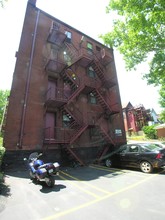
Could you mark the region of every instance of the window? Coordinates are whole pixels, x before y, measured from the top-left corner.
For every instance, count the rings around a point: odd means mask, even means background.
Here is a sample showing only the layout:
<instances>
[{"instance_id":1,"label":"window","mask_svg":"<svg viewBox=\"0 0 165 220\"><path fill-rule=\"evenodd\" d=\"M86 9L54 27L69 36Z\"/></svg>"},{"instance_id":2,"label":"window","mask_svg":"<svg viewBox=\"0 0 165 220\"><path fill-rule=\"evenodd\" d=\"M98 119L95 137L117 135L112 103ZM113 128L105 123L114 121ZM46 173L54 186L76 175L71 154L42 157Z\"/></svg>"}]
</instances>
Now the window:
<instances>
[{"instance_id":1,"label":"window","mask_svg":"<svg viewBox=\"0 0 165 220\"><path fill-rule=\"evenodd\" d=\"M67 35L66 41L69 43L71 43L72 35L72 33L68 31L65 31L66 37Z\"/></svg>"},{"instance_id":2,"label":"window","mask_svg":"<svg viewBox=\"0 0 165 220\"><path fill-rule=\"evenodd\" d=\"M63 114L63 119L62 117L63 123L63 127L69 127L71 120L71 116L69 115Z\"/></svg>"},{"instance_id":3,"label":"window","mask_svg":"<svg viewBox=\"0 0 165 220\"><path fill-rule=\"evenodd\" d=\"M87 45L87 49L89 54L93 54L93 45L92 44L88 42Z\"/></svg>"},{"instance_id":4,"label":"window","mask_svg":"<svg viewBox=\"0 0 165 220\"><path fill-rule=\"evenodd\" d=\"M54 22L52 22L52 28L55 30L59 30L59 24L58 24Z\"/></svg>"},{"instance_id":5,"label":"window","mask_svg":"<svg viewBox=\"0 0 165 220\"><path fill-rule=\"evenodd\" d=\"M101 48L97 46L96 45L96 50L100 52L101 50Z\"/></svg>"},{"instance_id":6,"label":"window","mask_svg":"<svg viewBox=\"0 0 165 220\"><path fill-rule=\"evenodd\" d=\"M92 104L96 104L97 102L97 100L94 94L92 93L90 93L89 96L89 102Z\"/></svg>"},{"instance_id":7,"label":"window","mask_svg":"<svg viewBox=\"0 0 165 220\"><path fill-rule=\"evenodd\" d=\"M133 153L137 153L138 151L138 146L134 145L131 145L129 148L128 152Z\"/></svg>"},{"instance_id":8,"label":"window","mask_svg":"<svg viewBox=\"0 0 165 220\"><path fill-rule=\"evenodd\" d=\"M117 152L122 153L126 153L127 151L127 146L125 145L121 147L117 150Z\"/></svg>"},{"instance_id":9,"label":"window","mask_svg":"<svg viewBox=\"0 0 165 220\"><path fill-rule=\"evenodd\" d=\"M64 57L64 61L66 62L68 66L71 65L71 58L67 52L68 51L64 51L63 53Z\"/></svg>"},{"instance_id":10,"label":"window","mask_svg":"<svg viewBox=\"0 0 165 220\"><path fill-rule=\"evenodd\" d=\"M93 68L91 67L89 67L88 70L88 76L92 78L95 78L96 76L96 74Z\"/></svg>"}]
</instances>

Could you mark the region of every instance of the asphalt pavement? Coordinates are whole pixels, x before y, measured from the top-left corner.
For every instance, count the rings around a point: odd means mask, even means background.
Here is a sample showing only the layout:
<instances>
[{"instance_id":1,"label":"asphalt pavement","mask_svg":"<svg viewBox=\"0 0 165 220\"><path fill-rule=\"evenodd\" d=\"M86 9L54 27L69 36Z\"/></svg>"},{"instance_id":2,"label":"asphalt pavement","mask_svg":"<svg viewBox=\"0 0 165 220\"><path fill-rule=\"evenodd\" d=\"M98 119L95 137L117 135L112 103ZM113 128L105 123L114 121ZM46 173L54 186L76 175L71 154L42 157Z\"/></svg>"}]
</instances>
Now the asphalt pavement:
<instances>
[{"instance_id":1,"label":"asphalt pavement","mask_svg":"<svg viewBox=\"0 0 165 220\"><path fill-rule=\"evenodd\" d=\"M25 170L10 170L5 173L5 186L3 194L0 197L0 219L5 220L51 220L55 219L62 220L84 220L88 219L93 220L98 220L102 219L107 220L137 220L141 219L158 220L165 220L165 188L164 184L165 176L165 169L151 174L145 174L138 170L128 170L108 168L96 165L89 165L91 166L72 168L68 167L62 168L60 174L56 179L56 184L53 188L49 188L43 183L34 183L29 178L28 172Z\"/></svg>"}]
</instances>

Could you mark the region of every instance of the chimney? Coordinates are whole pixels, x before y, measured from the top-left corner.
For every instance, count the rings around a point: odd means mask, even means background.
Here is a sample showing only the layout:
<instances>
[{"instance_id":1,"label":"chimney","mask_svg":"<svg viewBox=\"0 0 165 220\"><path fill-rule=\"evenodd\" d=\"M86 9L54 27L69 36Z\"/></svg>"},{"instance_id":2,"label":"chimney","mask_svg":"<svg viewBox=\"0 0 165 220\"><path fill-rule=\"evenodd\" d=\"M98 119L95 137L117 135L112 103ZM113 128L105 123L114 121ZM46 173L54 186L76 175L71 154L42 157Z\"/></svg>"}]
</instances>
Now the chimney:
<instances>
[{"instance_id":1,"label":"chimney","mask_svg":"<svg viewBox=\"0 0 165 220\"><path fill-rule=\"evenodd\" d=\"M35 6L36 6L36 1L38 0L28 0L28 3L30 3Z\"/></svg>"}]
</instances>

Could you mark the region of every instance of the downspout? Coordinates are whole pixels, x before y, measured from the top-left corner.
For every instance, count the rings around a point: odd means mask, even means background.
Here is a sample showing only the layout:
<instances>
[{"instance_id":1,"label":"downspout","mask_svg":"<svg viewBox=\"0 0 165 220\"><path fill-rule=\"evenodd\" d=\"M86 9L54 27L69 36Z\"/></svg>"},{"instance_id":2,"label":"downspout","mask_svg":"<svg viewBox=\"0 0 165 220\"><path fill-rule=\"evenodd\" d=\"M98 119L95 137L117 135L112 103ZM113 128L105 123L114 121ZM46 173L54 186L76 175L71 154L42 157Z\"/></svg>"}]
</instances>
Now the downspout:
<instances>
[{"instance_id":1,"label":"downspout","mask_svg":"<svg viewBox=\"0 0 165 220\"><path fill-rule=\"evenodd\" d=\"M26 87L25 92L25 96L23 108L22 117L21 127L20 132L20 136L19 141L17 145L21 150L22 148L23 139L25 123L25 119L27 107L28 96L30 84L30 80L31 76L32 65L34 54L35 44L36 40L36 36L37 30L39 19L40 14L40 10L38 9L36 21L35 26L33 37L32 46L30 57L29 67L28 71Z\"/></svg>"}]
</instances>

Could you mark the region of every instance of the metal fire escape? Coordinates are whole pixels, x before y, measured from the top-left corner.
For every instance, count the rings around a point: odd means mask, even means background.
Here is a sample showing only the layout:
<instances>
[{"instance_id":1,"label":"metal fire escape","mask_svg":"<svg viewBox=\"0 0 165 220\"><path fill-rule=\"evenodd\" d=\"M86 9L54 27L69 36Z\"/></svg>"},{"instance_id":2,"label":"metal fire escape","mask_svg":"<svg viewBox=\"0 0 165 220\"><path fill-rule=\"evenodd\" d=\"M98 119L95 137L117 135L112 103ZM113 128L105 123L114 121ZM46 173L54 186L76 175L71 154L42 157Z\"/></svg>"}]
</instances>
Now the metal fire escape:
<instances>
[{"instance_id":1,"label":"metal fire escape","mask_svg":"<svg viewBox=\"0 0 165 220\"><path fill-rule=\"evenodd\" d=\"M65 97L64 91L60 88L57 88L56 95L52 96L50 89L46 93L46 99L45 106L59 107L61 112L66 115L71 119L69 126L70 133L64 129L63 129L56 139L52 140L43 140L47 143L53 143L64 144L66 148L79 163L83 165L82 161L69 146L73 144L89 126L88 122L84 123L83 115L78 109L74 108L74 112L73 113L69 107L69 104L72 103L79 94L82 93L88 94L92 92L96 97L98 101L102 107L105 113L112 115L119 112L113 110L106 101L104 96L102 94L100 89L103 85L104 87L109 88L115 85L116 81L113 79L106 79L104 71L104 66L108 64L113 59L107 58L106 54L99 57L94 54L89 54L86 48L82 47L78 50L71 42L69 44L66 40L66 35L58 30L60 29L56 26L53 29L52 27L48 37L48 42L56 46L57 52L62 51L64 56L66 53L66 60L57 53L56 60L49 59L45 67L46 72L50 73L54 72L59 75L63 80L65 82L69 84L71 89L70 97ZM76 70L79 65L85 68L91 66L97 75L100 80L91 80L87 77L80 81L79 77L76 73ZM112 139L110 132L107 131L97 123L95 125L98 130L107 143L115 144ZM103 150L100 157L102 157L108 150L107 145Z\"/></svg>"}]
</instances>

